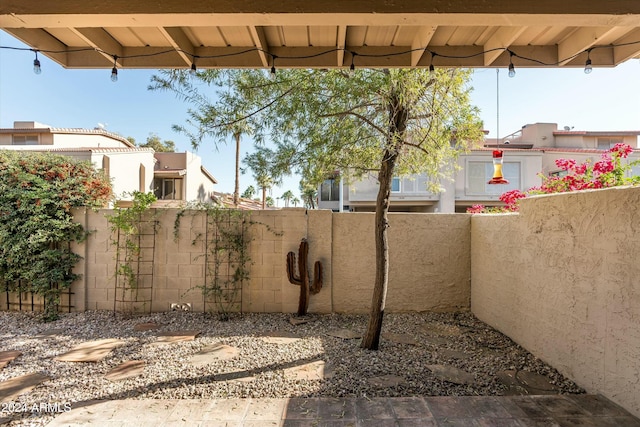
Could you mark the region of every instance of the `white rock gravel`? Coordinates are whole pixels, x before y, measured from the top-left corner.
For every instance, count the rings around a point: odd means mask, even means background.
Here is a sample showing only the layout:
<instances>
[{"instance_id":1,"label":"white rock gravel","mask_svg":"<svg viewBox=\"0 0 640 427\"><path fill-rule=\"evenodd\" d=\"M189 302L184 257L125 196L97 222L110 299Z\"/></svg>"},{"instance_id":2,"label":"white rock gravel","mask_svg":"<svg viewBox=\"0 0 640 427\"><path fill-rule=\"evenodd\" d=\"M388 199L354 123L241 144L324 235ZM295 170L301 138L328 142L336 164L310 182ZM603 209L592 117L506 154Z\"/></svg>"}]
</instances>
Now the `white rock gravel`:
<instances>
[{"instance_id":1,"label":"white rock gravel","mask_svg":"<svg viewBox=\"0 0 640 427\"><path fill-rule=\"evenodd\" d=\"M378 352L360 349L360 339L343 339L327 335L331 330L346 329L363 334L367 324L367 315L310 315L309 323L293 326L288 314L251 314L237 315L227 322L208 314L176 311L128 318L110 312L90 311L82 313L62 314L58 321L46 324L39 321L37 315L28 313L0 312L0 350L19 350L24 354L0 371L0 382L29 373L41 373L52 378L31 391L16 398L14 402L29 407L43 403L67 403L73 407L90 400L131 398L150 399L301 397L367 397L472 395L501 395L508 389L498 380L496 373L506 370L523 370L545 375L561 393L583 393L580 388L506 337L478 320L471 313L430 313L386 314L382 332L413 337L418 345L398 343L383 338ZM124 340L124 344L114 349L104 360L93 363L62 362L53 359L82 342L109 338ZM217 343L237 348L239 353L237 357L201 366L189 364L190 359L205 347ZM325 371L333 374L323 380L301 380L285 374L285 369L316 361L325 361ZM461 385L437 379L428 365L449 365L470 373L475 377L474 385ZM115 382L105 379L104 375L120 364L130 360L145 360L143 375ZM0 413L0 419L10 417L9 426L46 424L55 415L50 413ZM154 346L158 334L175 330L197 330L201 332L195 340ZM285 344L270 344L263 339L264 335L275 331L299 335L301 339ZM392 376L403 378L396 386L380 387L370 378ZM153 321L161 326L156 330L134 331L134 325ZM35 338L50 329L61 329L57 335Z\"/></svg>"}]
</instances>

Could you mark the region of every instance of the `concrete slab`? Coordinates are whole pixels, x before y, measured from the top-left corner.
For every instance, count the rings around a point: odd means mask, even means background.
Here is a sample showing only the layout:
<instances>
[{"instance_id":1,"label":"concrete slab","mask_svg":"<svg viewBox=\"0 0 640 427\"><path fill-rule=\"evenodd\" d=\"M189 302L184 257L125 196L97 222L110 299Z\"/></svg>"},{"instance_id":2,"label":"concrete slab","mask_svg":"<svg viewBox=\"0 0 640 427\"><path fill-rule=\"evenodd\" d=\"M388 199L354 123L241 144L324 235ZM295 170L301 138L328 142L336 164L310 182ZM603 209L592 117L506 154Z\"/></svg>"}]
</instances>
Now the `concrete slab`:
<instances>
[{"instance_id":1,"label":"concrete slab","mask_svg":"<svg viewBox=\"0 0 640 427\"><path fill-rule=\"evenodd\" d=\"M214 343L204 347L190 358L188 363L193 366L203 366L220 361L233 359L238 356L239 352L237 348L220 343Z\"/></svg>"}]
</instances>

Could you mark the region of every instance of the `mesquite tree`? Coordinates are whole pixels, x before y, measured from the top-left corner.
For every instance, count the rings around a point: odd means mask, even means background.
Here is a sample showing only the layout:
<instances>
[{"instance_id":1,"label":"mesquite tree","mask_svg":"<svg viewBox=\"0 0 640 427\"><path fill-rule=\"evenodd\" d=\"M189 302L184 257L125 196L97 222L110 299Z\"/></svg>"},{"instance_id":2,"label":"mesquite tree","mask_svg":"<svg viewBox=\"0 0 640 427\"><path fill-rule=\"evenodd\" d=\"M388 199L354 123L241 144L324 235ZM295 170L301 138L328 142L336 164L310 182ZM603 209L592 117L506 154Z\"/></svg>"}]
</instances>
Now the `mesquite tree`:
<instances>
[{"instance_id":1,"label":"mesquite tree","mask_svg":"<svg viewBox=\"0 0 640 427\"><path fill-rule=\"evenodd\" d=\"M330 70L279 70L275 80L270 80L266 72L259 70L244 70L214 71L209 82L225 81L231 86L224 88L224 97L213 107L228 111L245 112L244 116L233 113L225 123L224 117L202 117L201 127L223 127L239 120L248 120L256 132L257 152L251 156L269 159L276 174L299 173L307 183L319 183L338 170L346 180L373 173L377 175L379 186L375 218L376 271L369 325L361 346L368 349L378 349L385 306L389 271L388 220L391 186L394 176L426 172L431 178L431 190L436 190L439 180L452 166L452 159L472 141L481 140L481 126L476 107L470 106L468 80L471 71L451 69L387 69L359 70L352 76L341 70ZM172 72L166 72L163 78L169 88L173 83L179 91L184 80L172 79ZM261 144L267 139L272 142L271 147ZM233 78L219 77L231 73Z\"/></svg>"}]
</instances>

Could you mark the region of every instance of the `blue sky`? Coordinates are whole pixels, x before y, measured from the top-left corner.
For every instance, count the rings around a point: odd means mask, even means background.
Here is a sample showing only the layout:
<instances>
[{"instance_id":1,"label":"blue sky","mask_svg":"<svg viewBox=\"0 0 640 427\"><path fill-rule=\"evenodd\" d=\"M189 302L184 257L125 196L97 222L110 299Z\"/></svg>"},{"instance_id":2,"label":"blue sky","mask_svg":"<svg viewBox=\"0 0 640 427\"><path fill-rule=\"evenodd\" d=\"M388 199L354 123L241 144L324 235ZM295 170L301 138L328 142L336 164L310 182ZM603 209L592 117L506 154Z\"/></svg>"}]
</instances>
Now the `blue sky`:
<instances>
[{"instance_id":1,"label":"blue sky","mask_svg":"<svg viewBox=\"0 0 640 427\"><path fill-rule=\"evenodd\" d=\"M177 151L192 150L187 138L172 131L171 125L185 123L188 105L168 93L146 90L154 70L120 69L117 83L110 81L110 69L90 70L68 70L39 54L43 72L37 76L32 69L34 56L33 52L0 49L0 128L12 127L15 120L33 120L56 127L93 128L100 123L105 124L107 130L144 142L150 133L156 133L163 139L175 140ZM481 109L481 116L491 137L495 137L497 121L496 107L497 103L496 90L499 83L500 102L499 129L500 136L505 136L520 129L523 125L538 122L557 122L560 129L567 125L577 130L640 130L640 60L631 60L614 68L596 68L587 76L582 69L529 69L516 66L516 77L508 78L506 69L476 69L471 83L473 87L472 102ZM203 163L219 181L218 191L233 192L234 148L231 138L227 144L215 147L213 142L202 144L196 152L203 158ZM297 178L286 179L282 187L273 190L274 199L288 189L298 194ZM25 47L27 46L0 30L0 46ZM241 176L241 191L253 183L250 174ZM251 141L245 140L243 146L243 154L251 149Z\"/></svg>"}]
</instances>

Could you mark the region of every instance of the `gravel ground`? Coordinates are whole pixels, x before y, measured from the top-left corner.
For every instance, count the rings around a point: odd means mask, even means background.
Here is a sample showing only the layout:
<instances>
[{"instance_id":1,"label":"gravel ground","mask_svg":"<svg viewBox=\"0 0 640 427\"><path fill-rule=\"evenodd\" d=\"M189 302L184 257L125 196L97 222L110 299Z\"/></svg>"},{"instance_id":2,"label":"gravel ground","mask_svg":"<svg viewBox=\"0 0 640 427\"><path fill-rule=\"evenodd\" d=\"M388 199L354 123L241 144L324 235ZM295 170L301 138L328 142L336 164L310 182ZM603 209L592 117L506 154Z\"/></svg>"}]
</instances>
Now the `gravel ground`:
<instances>
[{"instance_id":1,"label":"gravel ground","mask_svg":"<svg viewBox=\"0 0 640 427\"><path fill-rule=\"evenodd\" d=\"M43 325L33 313L0 312L0 350L19 350L24 354L0 371L0 382L35 371L51 378L30 392L17 397L14 402L30 405L51 402L70 403L72 407L89 400L134 398L149 399L304 397L340 397L482 395L503 395L508 389L495 377L499 371L518 370L534 372L548 377L561 393L583 393L580 388L505 336L481 322L469 313L430 313L386 314L382 334L402 334L416 339L417 345L404 344L382 339L379 351L367 351L360 348L360 339L343 339L326 335L329 331L346 328L362 334L366 328L368 316L362 315L311 315L309 323L293 326L286 314L243 314L224 322L204 313L173 312L126 318L111 312L88 311L84 313L63 314L60 320ZM85 341L116 337L126 343L116 348L103 361L78 363L55 361L54 357ZM190 356L214 342L236 347L240 355L232 359L196 367L188 363ZM298 380L285 375L282 369L318 360L325 361L325 371L334 374L323 380ZM476 380L473 385L457 384L436 378L427 365L450 365L473 374ZM145 372L138 377L113 382L102 377L119 364L129 360L146 360ZM202 333L193 341L153 346L159 331L197 330ZM51 419L51 414L14 414L8 425L42 425ZM260 336L273 331L295 333L302 339L286 344L268 344ZM405 381L396 386L382 387L372 384L369 378L388 375L400 377ZM155 321L161 329L142 332L133 331L134 324ZM33 338L38 334L53 328L64 330L60 334L45 338ZM0 425L7 414L0 412ZM250 376L255 378L250 381L240 380Z\"/></svg>"}]
</instances>

